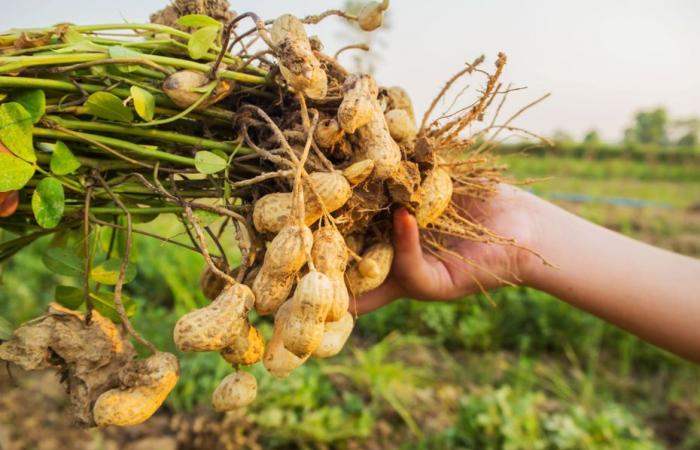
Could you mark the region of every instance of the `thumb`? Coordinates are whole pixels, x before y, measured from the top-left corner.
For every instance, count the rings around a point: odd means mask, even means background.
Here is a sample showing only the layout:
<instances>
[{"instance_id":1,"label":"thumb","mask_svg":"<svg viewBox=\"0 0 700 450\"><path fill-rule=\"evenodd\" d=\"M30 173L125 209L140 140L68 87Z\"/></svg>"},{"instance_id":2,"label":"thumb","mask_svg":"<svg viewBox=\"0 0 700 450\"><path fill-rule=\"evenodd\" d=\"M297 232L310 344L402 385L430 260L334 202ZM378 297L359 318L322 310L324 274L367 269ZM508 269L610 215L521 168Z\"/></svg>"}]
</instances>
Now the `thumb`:
<instances>
[{"instance_id":1,"label":"thumb","mask_svg":"<svg viewBox=\"0 0 700 450\"><path fill-rule=\"evenodd\" d=\"M408 274L419 273L427 268L427 264L425 260L420 242L420 236L419 231L415 217L409 213L406 209L402 208L395 212L393 218L393 245L395 250L394 265L394 273L402 279L402 274Z\"/></svg>"}]
</instances>

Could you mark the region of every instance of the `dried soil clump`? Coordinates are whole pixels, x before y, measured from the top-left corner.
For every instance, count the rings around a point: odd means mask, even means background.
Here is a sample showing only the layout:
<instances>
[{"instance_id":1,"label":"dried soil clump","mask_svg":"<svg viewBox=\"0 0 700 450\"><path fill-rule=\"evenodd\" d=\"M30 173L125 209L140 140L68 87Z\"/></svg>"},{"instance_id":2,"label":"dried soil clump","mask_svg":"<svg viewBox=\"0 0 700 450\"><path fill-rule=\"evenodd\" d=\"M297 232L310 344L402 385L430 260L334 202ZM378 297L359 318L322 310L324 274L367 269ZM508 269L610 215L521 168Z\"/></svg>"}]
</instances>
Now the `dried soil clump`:
<instances>
[{"instance_id":1,"label":"dried soil clump","mask_svg":"<svg viewBox=\"0 0 700 450\"><path fill-rule=\"evenodd\" d=\"M95 424L92 413L92 405L102 393L119 385L119 372L121 368L130 363L135 356L134 348L113 323L94 310L90 324L86 326L83 314L65 308L57 304L52 304L47 314L15 330L11 338L0 345L0 359L17 364L25 370L54 369L58 371L70 396L73 414L77 423L84 426L90 426Z\"/></svg>"}]
</instances>

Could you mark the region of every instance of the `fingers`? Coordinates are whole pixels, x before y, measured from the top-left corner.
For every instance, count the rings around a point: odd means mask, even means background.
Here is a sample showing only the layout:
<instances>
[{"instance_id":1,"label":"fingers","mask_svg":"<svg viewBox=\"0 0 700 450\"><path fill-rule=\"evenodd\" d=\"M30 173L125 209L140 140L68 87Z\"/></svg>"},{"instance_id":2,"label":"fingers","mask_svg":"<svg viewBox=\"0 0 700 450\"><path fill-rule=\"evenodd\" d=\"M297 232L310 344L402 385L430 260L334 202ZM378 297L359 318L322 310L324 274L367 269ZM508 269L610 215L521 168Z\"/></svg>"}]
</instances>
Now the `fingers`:
<instances>
[{"instance_id":1,"label":"fingers","mask_svg":"<svg viewBox=\"0 0 700 450\"><path fill-rule=\"evenodd\" d=\"M434 272L430 262L426 258L421 247L419 230L416 219L413 215L409 214L406 209L401 209L395 212L393 220L393 244L395 251L394 261L392 269L392 273L394 277L406 284L409 290L415 290L420 291L423 283L429 280L432 276Z\"/></svg>"},{"instance_id":2,"label":"fingers","mask_svg":"<svg viewBox=\"0 0 700 450\"><path fill-rule=\"evenodd\" d=\"M418 231L418 224L415 217L409 214L407 210L402 208L394 213L394 234L393 238L394 244L394 266L399 271L405 269L414 268L417 263L423 260L423 250L420 245L420 235Z\"/></svg>"}]
</instances>

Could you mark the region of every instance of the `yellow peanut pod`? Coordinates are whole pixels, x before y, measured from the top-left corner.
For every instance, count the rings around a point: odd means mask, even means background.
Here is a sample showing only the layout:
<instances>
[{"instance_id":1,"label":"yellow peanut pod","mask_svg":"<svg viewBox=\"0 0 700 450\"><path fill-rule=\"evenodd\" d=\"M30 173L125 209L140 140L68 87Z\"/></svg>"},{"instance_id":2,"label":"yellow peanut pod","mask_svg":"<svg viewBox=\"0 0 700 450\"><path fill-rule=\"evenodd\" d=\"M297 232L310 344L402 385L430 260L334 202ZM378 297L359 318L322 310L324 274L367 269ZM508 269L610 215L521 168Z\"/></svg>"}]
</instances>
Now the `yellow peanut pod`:
<instances>
[{"instance_id":1,"label":"yellow peanut pod","mask_svg":"<svg viewBox=\"0 0 700 450\"><path fill-rule=\"evenodd\" d=\"M204 95L196 90L211 82L207 75L201 72L188 70L181 70L170 75L165 79L162 85L163 92L179 107L185 109L199 100ZM221 79L213 91L197 108L198 110L211 105L223 99L231 93L233 87L230 82Z\"/></svg>"},{"instance_id":2,"label":"yellow peanut pod","mask_svg":"<svg viewBox=\"0 0 700 450\"><path fill-rule=\"evenodd\" d=\"M200 279L199 281L200 287L206 298L213 300L218 296L227 284L227 280L226 280L215 273L207 263L204 267L200 275ZM213 262L221 270L224 266L224 259L218 259Z\"/></svg>"},{"instance_id":3,"label":"yellow peanut pod","mask_svg":"<svg viewBox=\"0 0 700 450\"><path fill-rule=\"evenodd\" d=\"M98 426L130 426L139 424L151 417L162 404L177 382L179 375L179 364L176 357L170 353L158 352L144 360L135 361L126 366L119 375L120 381L120 387L106 391L98 397L93 407L93 414L95 422Z\"/></svg>"},{"instance_id":4,"label":"yellow peanut pod","mask_svg":"<svg viewBox=\"0 0 700 450\"><path fill-rule=\"evenodd\" d=\"M382 26L383 23L384 13L389 7L389 0L384 0L381 2L372 1L365 4L360 11L358 15L358 24L363 31L372 31Z\"/></svg>"},{"instance_id":5,"label":"yellow peanut pod","mask_svg":"<svg viewBox=\"0 0 700 450\"><path fill-rule=\"evenodd\" d=\"M348 181L352 185L350 186L355 186L365 181L371 174L374 168L375 164L373 160L369 159L365 159L352 164L343 170L343 174Z\"/></svg>"},{"instance_id":6,"label":"yellow peanut pod","mask_svg":"<svg viewBox=\"0 0 700 450\"><path fill-rule=\"evenodd\" d=\"M402 88L398 86L394 86L385 89L389 100L389 110L398 109L405 110L414 125L416 122L412 101L407 92Z\"/></svg>"},{"instance_id":7,"label":"yellow peanut pod","mask_svg":"<svg viewBox=\"0 0 700 450\"><path fill-rule=\"evenodd\" d=\"M344 205L352 195L352 189L348 181L341 172L314 172L309 175L309 180L304 183L305 215L305 224L310 225L317 221L323 214L322 204L330 214ZM255 203L253 214L254 227L260 232L278 232L289 222L292 212L293 202L292 193L272 193L264 196Z\"/></svg>"},{"instance_id":8,"label":"yellow peanut pod","mask_svg":"<svg viewBox=\"0 0 700 450\"><path fill-rule=\"evenodd\" d=\"M355 295L359 295L372 290L380 286L385 280L390 272L393 261L394 253L393 245L386 243L378 243L369 247L362 255L362 261L372 261L372 265L376 265L377 271L372 271L372 276L366 276L360 271L359 264L353 265L346 273L349 290Z\"/></svg>"},{"instance_id":9,"label":"yellow peanut pod","mask_svg":"<svg viewBox=\"0 0 700 450\"><path fill-rule=\"evenodd\" d=\"M292 304L289 318L284 324L282 331L282 339L285 348L298 357L303 357L313 352L320 342L324 331L324 324L331 304L333 292L333 285L329 277L318 271L311 271L302 277L297 286L294 295L291 300Z\"/></svg>"},{"instance_id":10,"label":"yellow peanut pod","mask_svg":"<svg viewBox=\"0 0 700 450\"><path fill-rule=\"evenodd\" d=\"M296 274L306 262L306 258L311 249L313 239L311 231L307 226L289 225L281 229L270 244L266 252L261 268L253 282L252 288L255 298L255 308L259 315L273 314L288 297Z\"/></svg>"},{"instance_id":11,"label":"yellow peanut pod","mask_svg":"<svg viewBox=\"0 0 700 450\"><path fill-rule=\"evenodd\" d=\"M318 358L328 358L337 355L342 349L350 335L354 326L354 322L352 314L346 310L340 319L334 322L327 322L324 326L324 333L320 343L311 355Z\"/></svg>"},{"instance_id":12,"label":"yellow peanut pod","mask_svg":"<svg viewBox=\"0 0 700 450\"><path fill-rule=\"evenodd\" d=\"M190 312L180 318L176 324L173 335L176 346L179 350L200 352L205 351L218 351L230 345L236 335L240 334L242 330L247 324L247 315L255 301L253 293L249 287L237 282L226 287L212 303L202 308Z\"/></svg>"},{"instance_id":13,"label":"yellow peanut pod","mask_svg":"<svg viewBox=\"0 0 700 450\"><path fill-rule=\"evenodd\" d=\"M253 326L249 326L247 330L243 331L240 335L236 336L231 344L220 351L221 356L228 362L234 365L251 365L261 360L264 352L264 340L259 330Z\"/></svg>"},{"instance_id":14,"label":"yellow peanut pod","mask_svg":"<svg viewBox=\"0 0 700 450\"><path fill-rule=\"evenodd\" d=\"M339 320L347 309L349 304L349 295L344 280L344 275L348 259L348 253L344 238L334 227L327 226L318 229L314 234L314 243L312 249L311 256L316 269L330 278L332 285L331 305L325 321L335 321Z\"/></svg>"},{"instance_id":15,"label":"yellow peanut pod","mask_svg":"<svg viewBox=\"0 0 700 450\"><path fill-rule=\"evenodd\" d=\"M415 123L409 115L408 112L402 109L393 109L385 113L385 117L390 134L395 141L403 142L410 141L416 138L417 132L417 128Z\"/></svg>"},{"instance_id":16,"label":"yellow peanut pod","mask_svg":"<svg viewBox=\"0 0 700 450\"><path fill-rule=\"evenodd\" d=\"M337 120L333 118L325 119L319 122L314 132L314 140L319 147L325 149L333 147L343 139L344 134Z\"/></svg>"},{"instance_id":17,"label":"yellow peanut pod","mask_svg":"<svg viewBox=\"0 0 700 450\"><path fill-rule=\"evenodd\" d=\"M453 192L453 182L448 172L441 168L434 168L424 179L419 190L420 203L415 212L417 222L420 227L425 227L433 223L440 217L450 204Z\"/></svg>"},{"instance_id":18,"label":"yellow peanut pod","mask_svg":"<svg viewBox=\"0 0 700 450\"><path fill-rule=\"evenodd\" d=\"M255 400L257 393L257 382L254 376L248 372L238 371L225 377L216 388L212 396L212 405L216 411L223 412L229 411L249 405Z\"/></svg>"},{"instance_id":19,"label":"yellow peanut pod","mask_svg":"<svg viewBox=\"0 0 700 450\"><path fill-rule=\"evenodd\" d=\"M271 37L275 47L274 51L279 61L280 72L290 86L295 90L303 93L310 98L319 99L325 97L327 90L327 76L313 52L302 22L293 15L285 14L274 21L271 32Z\"/></svg>"},{"instance_id":20,"label":"yellow peanut pod","mask_svg":"<svg viewBox=\"0 0 700 450\"><path fill-rule=\"evenodd\" d=\"M272 335L266 347L263 359L263 364L270 374L277 378L286 378L294 370L299 367L308 359L309 355L302 358L298 357L285 348L282 338L282 331L287 320L289 320L292 304L290 300L280 306L275 316L275 321Z\"/></svg>"},{"instance_id":21,"label":"yellow peanut pod","mask_svg":"<svg viewBox=\"0 0 700 450\"><path fill-rule=\"evenodd\" d=\"M343 99L337 111L337 117L340 127L347 133L354 133L360 128L368 124L372 118L375 110L375 105L378 94L378 88L375 81L371 75L365 74L354 74L347 77L343 85Z\"/></svg>"}]
</instances>

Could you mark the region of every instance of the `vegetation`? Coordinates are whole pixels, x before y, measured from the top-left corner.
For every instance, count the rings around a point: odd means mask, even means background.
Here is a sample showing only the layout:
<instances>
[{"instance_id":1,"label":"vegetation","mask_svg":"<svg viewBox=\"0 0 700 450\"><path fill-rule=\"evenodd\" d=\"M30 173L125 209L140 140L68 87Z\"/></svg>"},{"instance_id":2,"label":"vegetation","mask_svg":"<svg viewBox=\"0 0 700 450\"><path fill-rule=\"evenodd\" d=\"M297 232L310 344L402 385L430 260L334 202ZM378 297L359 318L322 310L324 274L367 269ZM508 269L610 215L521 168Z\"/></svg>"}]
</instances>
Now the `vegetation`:
<instances>
[{"instance_id":1,"label":"vegetation","mask_svg":"<svg viewBox=\"0 0 700 450\"><path fill-rule=\"evenodd\" d=\"M276 382L257 364L252 371L259 379L259 400L246 412L247 427L261 431L265 438L255 438L267 448L317 448L323 445L396 448L477 448L542 449L583 448L638 449L667 448L692 449L700 445L700 397L695 386L700 369L540 292L528 289L508 289L446 305L401 301L360 319L347 349L334 359L307 364L283 382ZM618 158L600 161L554 156L506 157L518 178L552 175L553 179L530 186L542 194L572 192L633 197L653 204L642 208L597 202L561 203L581 215L636 237L696 256L700 255L700 219L691 207L698 202L697 179L688 180L698 165L650 164ZM208 303L197 287L201 255L137 236L134 256L139 276L125 288L141 310L134 323L160 348L175 351L171 339L158 331L162 327L172 327L181 313ZM15 325L35 316L53 299L51 287L67 280L48 271L37 256L51 243L43 238L5 265L0 293L0 313ZM174 411L193 411L206 402L229 367L221 358L209 354L181 355L182 377L167 403ZM165 216L147 225L184 242L180 223ZM271 324L257 317L252 322L269 339ZM654 175L647 182L631 167ZM670 203L666 208L654 207L659 203Z\"/></svg>"}]
</instances>

